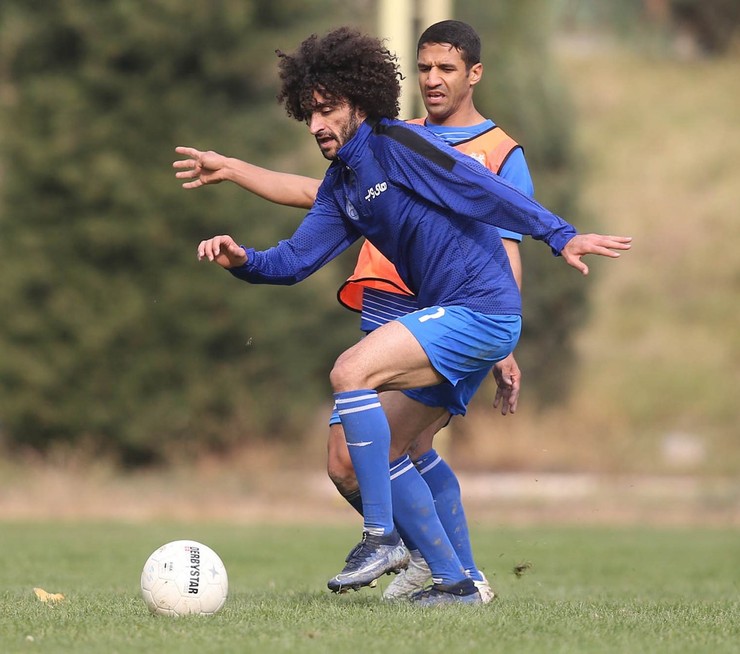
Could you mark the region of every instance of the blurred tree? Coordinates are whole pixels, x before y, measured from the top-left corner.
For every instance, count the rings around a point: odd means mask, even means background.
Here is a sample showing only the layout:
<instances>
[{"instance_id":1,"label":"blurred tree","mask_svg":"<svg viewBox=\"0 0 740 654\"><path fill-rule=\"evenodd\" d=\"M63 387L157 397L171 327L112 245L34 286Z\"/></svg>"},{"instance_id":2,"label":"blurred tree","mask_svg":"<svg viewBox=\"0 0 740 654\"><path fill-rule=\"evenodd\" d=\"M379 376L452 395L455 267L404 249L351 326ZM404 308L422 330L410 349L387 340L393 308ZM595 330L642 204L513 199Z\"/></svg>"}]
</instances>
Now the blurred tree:
<instances>
[{"instance_id":1,"label":"blurred tree","mask_svg":"<svg viewBox=\"0 0 740 654\"><path fill-rule=\"evenodd\" d=\"M656 38L664 46L668 43L678 56L694 55L717 56L725 54L738 44L738 31L740 27L740 2L736 0L623 0L617 3L610 0L556 0L553 5L563 25L568 29L587 28L615 34L641 46L654 45Z\"/></svg>"},{"instance_id":2,"label":"blurred tree","mask_svg":"<svg viewBox=\"0 0 740 654\"><path fill-rule=\"evenodd\" d=\"M679 35L691 39L698 51L711 55L723 54L728 51L737 37L740 26L740 2L736 0L662 0L668 4L668 12L670 21ZM656 0L645 0L648 8L652 5L659 4Z\"/></svg>"},{"instance_id":3,"label":"blurred tree","mask_svg":"<svg viewBox=\"0 0 740 654\"><path fill-rule=\"evenodd\" d=\"M327 394L327 371L335 355L356 337L356 323L339 308L333 296L345 271L334 266L292 290L252 288L196 261L194 248L202 238L227 231L261 247L290 232L302 213L273 206L233 190L182 191L170 166L177 143L219 148L276 165L274 157L290 152L296 169L304 156L295 148L296 134L306 145L306 159L326 167L300 126L287 120L276 102L275 46L291 49L312 29L323 29L325 16L347 16L342 1L224 0L186 4L173 0L68 0L58 3L6 0L0 9L0 83L3 115L0 232L5 255L0 259L0 414L4 441L44 449L53 442L86 443L118 454L126 464L160 460L204 445L219 448L275 431L288 438L299 436L302 421Z\"/></svg>"}]
</instances>

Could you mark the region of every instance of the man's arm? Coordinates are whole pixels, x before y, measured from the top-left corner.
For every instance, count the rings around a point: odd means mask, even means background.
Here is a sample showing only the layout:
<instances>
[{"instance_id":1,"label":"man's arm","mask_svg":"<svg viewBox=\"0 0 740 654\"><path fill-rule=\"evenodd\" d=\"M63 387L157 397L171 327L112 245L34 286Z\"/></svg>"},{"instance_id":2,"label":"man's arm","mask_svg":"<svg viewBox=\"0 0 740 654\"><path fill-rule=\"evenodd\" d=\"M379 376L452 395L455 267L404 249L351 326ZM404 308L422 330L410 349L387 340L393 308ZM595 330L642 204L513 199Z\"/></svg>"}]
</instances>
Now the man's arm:
<instances>
[{"instance_id":1,"label":"man's arm","mask_svg":"<svg viewBox=\"0 0 740 654\"><path fill-rule=\"evenodd\" d=\"M555 254L562 254L567 263L587 275L588 268L580 259L586 254L597 254L614 258L619 256L619 250L629 250L632 237L606 236L595 234L579 235L573 226L466 156L441 142L434 142L420 130L411 130L413 126L391 123L378 133L392 136L394 142L372 149L391 179L428 201L453 212L458 217L481 221L497 227L532 236L547 243Z\"/></svg>"},{"instance_id":2,"label":"man's arm","mask_svg":"<svg viewBox=\"0 0 740 654\"><path fill-rule=\"evenodd\" d=\"M176 178L184 180L183 188L192 189L211 184L215 184L225 181L230 181L259 196L274 203L301 208L310 209L314 203L321 181L313 178L269 170L235 158L227 157L212 151L202 151L186 146L178 146L175 151L187 158L173 162L173 168L180 170L175 174Z\"/></svg>"},{"instance_id":3,"label":"man's arm","mask_svg":"<svg viewBox=\"0 0 740 654\"><path fill-rule=\"evenodd\" d=\"M508 413L515 413L517 409L522 375L513 353L504 359L494 364L492 371L496 384L496 392L493 403L494 408L501 407L502 416ZM508 256L515 280L520 290L522 285L522 270L521 255L518 242L504 237L502 242Z\"/></svg>"},{"instance_id":4,"label":"man's arm","mask_svg":"<svg viewBox=\"0 0 740 654\"><path fill-rule=\"evenodd\" d=\"M509 413L513 414L517 411L522 378L522 374L513 353L507 357L493 365L492 374L496 383L496 391L493 403L494 408L500 408L501 414L505 416ZM516 147L509 155L497 174L528 196L532 197L534 193L534 186L528 166L521 147ZM506 237L506 232L502 233L502 242L508 258L513 275L520 292L522 288L522 262L520 248L521 235L514 234L510 237Z\"/></svg>"},{"instance_id":5,"label":"man's arm","mask_svg":"<svg viewBox=\"0 0 740 654\"><path fill-rule=\"evenodd\" d=\"M228 270L235 277L252 284L290 285L298 283L336 257L359 238L360 234L349 221L343 219L334 202L320 192L313 207L307 214L291 238L279 241L275 246L261 251L238 244L229 236L217 236L199 243L197 253L198 259L213 262Z\"/></svg>"}]
</instances>

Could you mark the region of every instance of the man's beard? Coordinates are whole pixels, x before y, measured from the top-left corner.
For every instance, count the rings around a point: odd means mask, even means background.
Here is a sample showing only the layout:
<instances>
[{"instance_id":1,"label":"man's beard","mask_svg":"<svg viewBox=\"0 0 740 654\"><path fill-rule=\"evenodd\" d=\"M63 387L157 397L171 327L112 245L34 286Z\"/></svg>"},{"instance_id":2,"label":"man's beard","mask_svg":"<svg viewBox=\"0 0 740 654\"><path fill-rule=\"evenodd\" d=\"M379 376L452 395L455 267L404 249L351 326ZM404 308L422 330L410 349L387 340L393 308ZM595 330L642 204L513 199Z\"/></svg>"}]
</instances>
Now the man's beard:
<instances>
[{"instance_id":1,"label":"man's beard","mask_svg":"<svg viewBox=\"0 0 740 654\"><path fill-rule=\"evenodd\" d=\"M320 148L324 157L329 160L334 160L337 156L338 150L346 144L354 135L363 121L364 120L354 113L349 118L348 122L340 131L338 135L333 133L332 134L336 148L332 155L330 154L323 149L319 143Z\"/></svg>"}]
</instances>

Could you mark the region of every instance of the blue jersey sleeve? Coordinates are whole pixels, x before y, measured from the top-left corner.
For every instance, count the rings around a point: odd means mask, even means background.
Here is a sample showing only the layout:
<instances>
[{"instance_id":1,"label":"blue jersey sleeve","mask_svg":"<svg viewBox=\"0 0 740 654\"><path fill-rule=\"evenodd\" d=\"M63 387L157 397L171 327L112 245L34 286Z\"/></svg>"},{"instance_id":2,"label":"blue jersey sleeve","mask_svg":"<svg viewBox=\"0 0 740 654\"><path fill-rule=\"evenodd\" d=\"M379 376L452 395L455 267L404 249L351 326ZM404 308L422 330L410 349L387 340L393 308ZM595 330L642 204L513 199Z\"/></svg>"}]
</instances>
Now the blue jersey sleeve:
<instances>
[{"instance_id":1,"label":"blue jersey sleeve","mask_svg":"<svg viewBox=\"0 0 740 654\"><path fill-rule=\"evenodd\" d=\"M534 186L528 166L522 148L519 146L513 149L497 174L531 198L534 196ZM521 234L500 228L498 228L500 235L504 238L521 242L523 238Z\"/></svg>"},{"instance_id":2,"label":"blue jersey sleeve","mask_svg":"<svg viewBox=\"0 0 740 654\"><path fill-rule=\"evenodd\" d=\"M389 136L396 143L392 146L375 148L375 156L380 160L393 181L413 193L458 216L490 224L494 226L527 235L547 243L556 256L577 233L574 227L477 162L444 143L430 141L432 136L413 126L389 120L376 128L379 136Z\"/></svg>"},{"instance_id":3,"label":"blue jersey sleeve","mask_svg":"<svg viewBox=\"0 0 740 654\"><path fill-rule=\"evenodd\" d=\"M263 251L257 251L252 248L245 248L247 255L247 261L242 267L228 269L234 276L245 281L256 284L290 285L300 282L337 256L358 239L360 235L348 222L343 219L336 205L320 187L315 203L290 239L280 241L276 246Z\"/></svg>"}]
</instances>

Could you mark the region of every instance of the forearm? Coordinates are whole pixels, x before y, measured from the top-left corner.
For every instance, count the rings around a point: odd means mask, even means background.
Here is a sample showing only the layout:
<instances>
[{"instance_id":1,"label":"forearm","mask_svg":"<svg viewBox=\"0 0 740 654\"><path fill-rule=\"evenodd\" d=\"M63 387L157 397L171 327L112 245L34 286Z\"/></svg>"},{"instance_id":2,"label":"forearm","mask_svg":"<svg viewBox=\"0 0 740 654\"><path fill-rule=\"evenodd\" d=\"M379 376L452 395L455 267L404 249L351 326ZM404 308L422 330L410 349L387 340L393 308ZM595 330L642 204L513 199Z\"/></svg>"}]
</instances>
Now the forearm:
<instances>
[{"instance_id":1,"label":"forearm","mask_svg":"<svg viewBox=\"0 0 740 654\"><path fill-rule=\"evenodd\" d=\"M236 277L254 284L292 285L301 281L339 255L361 236L348 221L344 221L339 214L321 212L322 202L320 198L314 208L309 212L290 239L282 240L275 246L262 251L256 251L251 248L244 248L246 255L246 263L228 270Z\"/></svg>"},{"instance_id":2,"label":"forearm","mask_svg":"<svg viewBox=\"0 0 740 654\"><path fill-rule=\"evenodd\" d=\"M245 189L269 201L279 204L296 207L310 209L313 205L321 180L303 176L269 170L235 158L227 158L227 163L223 170L225 178Z\"/></svg>"}]
</instances>

